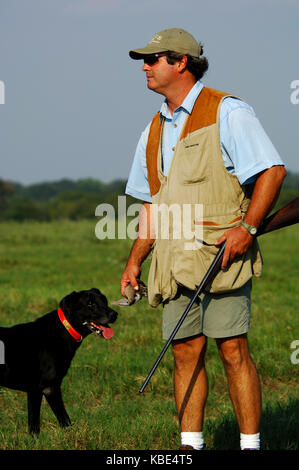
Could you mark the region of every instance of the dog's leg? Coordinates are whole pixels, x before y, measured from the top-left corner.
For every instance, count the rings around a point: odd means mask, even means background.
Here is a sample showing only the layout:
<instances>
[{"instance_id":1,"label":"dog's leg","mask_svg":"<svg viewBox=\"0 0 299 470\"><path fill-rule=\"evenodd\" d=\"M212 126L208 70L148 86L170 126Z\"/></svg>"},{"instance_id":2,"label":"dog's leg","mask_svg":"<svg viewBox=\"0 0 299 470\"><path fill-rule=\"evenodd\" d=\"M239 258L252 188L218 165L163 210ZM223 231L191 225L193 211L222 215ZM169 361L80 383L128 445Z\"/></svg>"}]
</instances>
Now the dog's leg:
<instances>
[{"instance_id":1,"label":"dog's leg","mask_svg":"<svg viewBox=\"0 0 299 470\"><path fill-rule=\"evenodd\" d=\"M47 401L55 415L61 427L65 427L71 425L71 421L67 413L64 405L62 396L60 386L54 387L48 387L43 390Z\"/></svg>"},{"instance_id":2,"label":"dog's leg","mask_svg":"<svg viewBox=\"0 0 299 470\"><path fill-rule=\"evenodd\" d=\"M39 434L40 430L40 410L42 398L42 392L38 390L27 391L28 418L28 426L30 434L34 435L35 434Z\"/></svg>"}]
</instances>

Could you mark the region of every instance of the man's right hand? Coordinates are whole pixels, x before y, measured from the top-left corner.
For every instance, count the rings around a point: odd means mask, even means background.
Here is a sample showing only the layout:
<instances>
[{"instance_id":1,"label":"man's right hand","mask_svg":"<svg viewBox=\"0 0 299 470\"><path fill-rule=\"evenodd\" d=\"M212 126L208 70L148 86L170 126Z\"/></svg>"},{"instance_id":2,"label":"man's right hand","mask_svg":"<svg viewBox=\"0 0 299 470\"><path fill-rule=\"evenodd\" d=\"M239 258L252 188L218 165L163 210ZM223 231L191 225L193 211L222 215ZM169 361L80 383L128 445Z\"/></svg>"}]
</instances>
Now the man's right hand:
<instances>
[{"instance_id":1,"label":"man's right hand","mask_svg":"<svg viewBox=\"0 0 299 470\"><path fill-rule=\"evenodd\" d=\"M134 289L138 290L139 288L137 278L139 278L141 273L141 267L137 265L129 264L128 264L125 269L122 275L120 284L121 288L121 294L124 298L125 296L125 289L129 283L130 284L131 284Z\"/></svg>"}]
</instances>

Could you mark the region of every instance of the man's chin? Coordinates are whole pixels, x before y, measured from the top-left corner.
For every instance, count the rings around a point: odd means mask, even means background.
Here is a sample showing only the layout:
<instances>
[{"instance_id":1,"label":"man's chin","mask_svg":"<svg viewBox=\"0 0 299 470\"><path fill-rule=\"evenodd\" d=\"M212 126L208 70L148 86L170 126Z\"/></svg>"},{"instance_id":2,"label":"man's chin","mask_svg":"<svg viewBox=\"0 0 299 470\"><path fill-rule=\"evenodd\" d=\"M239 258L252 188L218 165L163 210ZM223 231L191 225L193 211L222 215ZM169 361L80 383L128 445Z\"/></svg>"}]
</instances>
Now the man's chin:
<instances>
[{"instance_id":1,"label":"man's chin","mask_svg":"<svg viewBox=\"0 0 299 470\"><path fill-rule=\"evenodd\" d=\"M161 93L158 88L151 80L147 80L147 87L148 89L160 94L161 94Z\"/></svg>"},{"instance_id":2,"label":"man's chin","mask_svg":"<svg viewBox=\"0 0 299 470\"><path fill-rule=\"evenodd\" d=\"M147 79L147 86L149 89L153 89L154 87L154 85L151 79Z\"/></svg>"}]
</instances>

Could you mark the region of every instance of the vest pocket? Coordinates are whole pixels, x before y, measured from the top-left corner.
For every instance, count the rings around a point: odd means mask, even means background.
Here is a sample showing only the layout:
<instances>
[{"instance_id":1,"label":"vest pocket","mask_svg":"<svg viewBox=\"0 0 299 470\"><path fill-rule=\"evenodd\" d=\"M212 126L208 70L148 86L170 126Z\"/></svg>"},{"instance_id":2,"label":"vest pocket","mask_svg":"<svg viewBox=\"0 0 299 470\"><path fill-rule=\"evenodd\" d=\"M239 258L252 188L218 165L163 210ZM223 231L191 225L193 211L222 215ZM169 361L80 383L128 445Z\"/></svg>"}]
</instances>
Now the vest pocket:
<instances>
[{"instance_id":1,"label":"vest pocket","mask_svg":"<svg viewBox=\"0 0 299 470\"><path fill-rule=\"evenodd\" d=\"M215 222L205 221L203 225L203 241L210 246L204 244L195 252L194 275L198 286L211 264L215 258L220 248L213 244L228 230L234 228L240 225L241 218L237 217L238 220L230 219L223 223L225 217L231 217L231 215L214 218ZM240 275L244 262L248 255L249 254L244 254L243 256L234 260L225 271L221 272L220 270L212 284L212 288L211 292L220 292L229 291L241 286L243 282L243 275ZM246 268L245 277L247 281L251 275L251 268L248 264ZM206 290L210 292L211 286L208 286ZM246 271L249 269L250 273ZM210 225L205 225L210 223Z\"/></svg>"},{"instance_id":2,"label":"vest pocket","mask_svg":"<svg viewBox=\"0 0 299 470\"><path fill-rule=\"evenodd\" d=\"M199 225L203 224L203 241L209 244L214 244L226 231L234 228L239 226L242 219L241 215L236 216L229 215L231 216L214 217L215 222L211 220L207 221L199 222ZM224 224L222 219L223 219L226 217L227 222ZM217 252L219 248L214 246L214 250ZM228 221L227 219L232 218L230 217L234 217ZM197 225L196 220L195 223Z\"/></svg>"},{"instance_id":3,"label":"vest pocket","mask_svg":"<svg viewBox=\"0 0 299 470\"><path fill-rule=\"evenodd\" d=\"M195 132L183 139L181 145L182 158L180 168L180 176L181 181L184 185L200 183L207 181L210 177L211 165L208 165L208 150L211 150L210 144L211 134L208 130L204 129L204 131L201 129Z\"/></svg>"}]
</instances>

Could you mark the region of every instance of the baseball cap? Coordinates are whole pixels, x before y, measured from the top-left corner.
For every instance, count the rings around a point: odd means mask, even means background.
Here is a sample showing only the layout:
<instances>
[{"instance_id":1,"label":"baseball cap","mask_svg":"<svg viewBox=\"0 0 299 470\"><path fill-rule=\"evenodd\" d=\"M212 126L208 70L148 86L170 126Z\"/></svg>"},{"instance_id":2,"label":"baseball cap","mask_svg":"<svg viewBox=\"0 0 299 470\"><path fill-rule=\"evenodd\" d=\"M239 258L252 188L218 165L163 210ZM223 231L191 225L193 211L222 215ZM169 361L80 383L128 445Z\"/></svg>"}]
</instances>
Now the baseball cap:
<instances>
[{"instance_id":1,"label":"baseball cap","mask_svg":"<svg viewBox=\"0 0 299 470\"><path fill-rule=\"evenodd\" d=\"M199 58L201 54L201 47L192 35L183 29L177 28L172 28L170 29L166 29L160 32L156 33L144 48L130 50L129 54L131 58L136 60L141 59L146 55L170 51L185 54Z\"/></svg>"}]
</instances>

